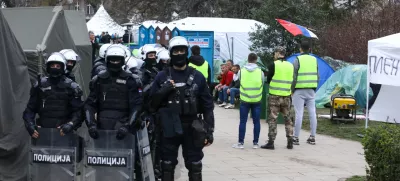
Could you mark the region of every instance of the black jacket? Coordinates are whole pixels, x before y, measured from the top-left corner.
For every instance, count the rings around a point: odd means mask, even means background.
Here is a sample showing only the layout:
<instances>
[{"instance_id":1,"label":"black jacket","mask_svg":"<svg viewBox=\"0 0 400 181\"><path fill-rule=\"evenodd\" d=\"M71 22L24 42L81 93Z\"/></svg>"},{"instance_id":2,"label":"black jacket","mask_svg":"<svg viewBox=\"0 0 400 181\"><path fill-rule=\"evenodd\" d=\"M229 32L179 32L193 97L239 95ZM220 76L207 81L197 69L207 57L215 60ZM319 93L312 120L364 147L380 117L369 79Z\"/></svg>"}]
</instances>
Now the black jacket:
<instances>
[{"instance_id":1,"label":"black jacket","mask_svg":"<svg viewBox=\"0 0 400 181\"><path fill-rule=\"evenodd\" d=\"M129 43L129 34L124 34L123 37L123 43ZM130 42L133 42L134 41L132 35L130 37Z\"/></svg>"},{"instance_id":2,"label":"black jacket","mask_svg":"<svg viewBox=\"0 0 400 181\"><path fill-rule=\"evenodd\" d=\"M97 43L95 39L94 42L91 42L92 46L92 65L93 65L96 58L96 53L100 48L100 44L99 46L98 41Z\"/></svg>"},{"instance_id":3,"label":"black jacket","mask_svg":"<svg viewBox=\"0 0 400 181\"><path fill-rule=\"evenodd\" d=\"M239 77L235 82L233 79L230 85L229 88L240 88L240 81Z\"/></svg>"},{"instance_id":4,"label":"black jacket","mask_svg":"<svg viewBox=\"0 0 400 181\"><path fill-rule=\"evenodd\" d=\"M204 60L203 56L199 55L191 55L193 56L189 57L189 62L197 66L199 66L203 65L204 61L205 63L205 58ZM210 64L208 67L208 75L207 82L210 83L211 81L211 73Z\"/></svg>"}]
</instances>

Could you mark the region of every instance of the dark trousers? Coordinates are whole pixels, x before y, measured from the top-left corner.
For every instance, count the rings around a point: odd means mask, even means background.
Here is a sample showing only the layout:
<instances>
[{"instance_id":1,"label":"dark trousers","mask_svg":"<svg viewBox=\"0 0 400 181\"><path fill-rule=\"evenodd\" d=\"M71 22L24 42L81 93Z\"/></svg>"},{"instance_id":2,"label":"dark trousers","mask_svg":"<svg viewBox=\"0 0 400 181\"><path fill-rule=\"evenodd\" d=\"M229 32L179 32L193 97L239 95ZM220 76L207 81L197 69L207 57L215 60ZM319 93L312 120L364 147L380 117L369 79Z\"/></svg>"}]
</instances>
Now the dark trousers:
<instances>
[{"instance_id":1,"label":"dark trousers","mask_svg":"<svg viewBox=\"0 0 400 181\"><path fill-rule=\"evenodd\" d=\"M219 96L218 92L215 94L213 94L215 87L215 86L219 84L220 83L210 83L209 86L210 91L211 95L215 96L214 97L214 101L217 101L218 99L218 94Z\"/></svg>"},{"instance_id":2,"label":"dark trousers","mask_svg":"<svg viewBox=\"0 0 400 181\"><path fill-rule=\"evenodd\" d=\"M178 151L181 144L182 146L183 156L185 163L186 168L190 171L190 165L194 162L198 162L202 160L204 156L203 150L202 152L203 147L196 147L193 142L194 138L193 135L195 130L193 129L191 125L193 123L189 122L191 123L183 123L182 125L183 131L183 135L177 136L170 138L163 137L162 140L162 160L165 161L170 161L175 167L178 163Z\"/></svg>"},{"instance_id":3,"label":"dark trousers","mask_svg":"<svg viewBox=\"0 0 400 181\"><path fill-rule=\"evenodd\" d=\"M257 103L253 104L249 103L241 102L240 107L240 116L239 135L239 140L238 142L243 144L244 142L245 135L246 131L246 127L248 118L249 111L251 111L254 126L253 133L254 138L253 140L253 144L258 144L261 126L260 127L260 123L261 103Z\"/></svg>"}]
</instances>

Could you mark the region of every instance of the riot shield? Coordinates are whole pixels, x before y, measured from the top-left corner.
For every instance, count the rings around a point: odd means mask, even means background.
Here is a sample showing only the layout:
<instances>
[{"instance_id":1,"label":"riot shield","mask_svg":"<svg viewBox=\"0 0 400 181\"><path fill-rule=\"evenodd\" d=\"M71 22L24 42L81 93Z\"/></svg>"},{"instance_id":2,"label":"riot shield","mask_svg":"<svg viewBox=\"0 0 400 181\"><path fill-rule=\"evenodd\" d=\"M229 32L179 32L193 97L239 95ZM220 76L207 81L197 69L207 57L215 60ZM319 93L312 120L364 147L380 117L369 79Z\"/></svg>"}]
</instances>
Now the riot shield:
<instances>
[{"instance_id":1,"label":"riot shield","mask_svg":"<svg viewBox=\"0 0 400 181\"><path fill-rule=\"evenodd\" d=\"M32 139L30 151L29 178L30 181L72 181L77 180L76 173L76 165L78 154L77 155L78 136L72 133L61 137L59 129L51 128L38 128L39 138L35 139Z\"/></svg>"},{"instance_id":2,"label":"riot shield","mask_svg":"<svg viewBox=\"0 0 400 181\"><path fill-rule=\"evenodd\" d=\"M87 146L84 150L84 160L85 166L83 172L83 181L133 181L134 169L134 161L135 135L129 134L122 140L116 140L117 131L113 130L99 130L99 138L93 141L93 145Z\"/></svg>"},{"instance_id":3,"label":"riot shield","mask_svg":"<svg viewBox=\"0 0 400 181\"><path fill-rule=\"evenodd\" d=\"M146 127L142 129L137 131L138 147L140 160L142 171L143 181L155 181L155 178L153 166L153 161L152 159L150 146L147 129Z\"/></svg>"}]
</instances>

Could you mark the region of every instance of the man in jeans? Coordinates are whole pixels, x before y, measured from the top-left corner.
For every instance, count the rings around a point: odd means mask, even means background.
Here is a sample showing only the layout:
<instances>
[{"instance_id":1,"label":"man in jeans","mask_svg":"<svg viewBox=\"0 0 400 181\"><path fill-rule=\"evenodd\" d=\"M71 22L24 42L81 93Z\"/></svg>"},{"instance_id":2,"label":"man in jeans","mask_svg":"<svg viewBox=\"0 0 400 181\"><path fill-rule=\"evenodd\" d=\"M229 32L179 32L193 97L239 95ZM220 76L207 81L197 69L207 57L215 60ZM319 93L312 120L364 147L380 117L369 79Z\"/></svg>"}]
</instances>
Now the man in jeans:
<instances>
[{"instance_id":1,"label":"man in jeans","mask_svg":"<svg viewBox=\"0 0 400 181\"><path fill-rule=\"evenodd\" d=\"M225 94L224 97L226 99L227 99L229 94L230 96L230 103L224 107L226 108L224 109L231 109L235 107L235 98L237 94L238 96L240 85L240 81L238 75L238 74L240 71L240 66L236 64L236 65L233 66L232 70L234 73L233 80L230 85Z\"/></svg>"},{"instance_id":2,"label":"man in jeans","mask_svg":"<svg viewBox=\"0 0 400 181\"><path fill-rule=\"evenodd\" d=\"M226 92L226 91L229 87L230 83L232 82L234 73L233 72L229 70L227 65L223 64L222 67L222 78L220 82L221 83L217 85L216 88L218 92L220 101L221 101L220 107L225 107L227 103L226 104L227 100L224 96L224 93L222 92Z\"/></svg>"},{"instance_id":3,"label":"man in jeans","mask_svg":"<svg viewBox=\"0 0 400 181\"><path fill-rule=\"evenodd\" d=\"M257 55L251 52L248 57L248 64L246 64L239 74L240 86L240 98L241 102L240 107L240 114L239 137L238 144L234 144L233 147L243 149L244 147L244 141L248 116L250 109L252 115L254 127L253 132L254 136L253 143L253 148L255 149L259 148L258 144L260 131L260 121L261 103L263 87L264 79L264 75L262 71L257 64Z\"/></svg>"}]
</instances>

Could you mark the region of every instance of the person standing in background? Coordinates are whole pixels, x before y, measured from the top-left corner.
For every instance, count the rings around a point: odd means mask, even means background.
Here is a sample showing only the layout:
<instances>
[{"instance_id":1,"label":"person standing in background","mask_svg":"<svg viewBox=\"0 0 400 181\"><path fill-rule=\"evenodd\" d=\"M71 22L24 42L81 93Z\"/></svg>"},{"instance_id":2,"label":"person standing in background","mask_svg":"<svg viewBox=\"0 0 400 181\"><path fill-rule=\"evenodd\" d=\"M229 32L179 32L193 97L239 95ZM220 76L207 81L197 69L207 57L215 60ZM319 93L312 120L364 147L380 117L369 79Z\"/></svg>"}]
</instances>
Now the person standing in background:
<instances>
[{"instance_id":1,"label":"person standing in background","mask_svg":"<svg viewBox=\"0 0 400 181\"><path fill-rule=\"evenodd\" d=\"M264 80L264 75L262 71L256 63L258 58L256 54L250 53L248 57L248 63L241 70L240 74L238 75L240 82L240 101L241 99L240 108L240 113L239 136L238 143L233 145L232 147L242 149L244 148L244 142L249 111L251 110L251 113L253 120L254 127L253 132L254 136L253 141L253 148L255 149L260 148L258 144L260 131L261 128L260 123L261 103L262 95Z\"/></svg>"},{"instance_id":2,"label":"person standing in background","mask_svg":"<svg viewBox=\"0 0 400 181\"><path fill-rule=\"evenodd\" d=\"M269 139L266 145L261 146L261 148L274 150L274 142L276 138L277 132L277 121L279 113L281 113L285 122L285 126L287 141L287 149L293 149L293 124L292 120L290 116L291 100L291 94L295 84L293 83L294 77L294 68L292 64L286 61L285 56L287 50L283 47L279 46L275 48L274 56L275 62L268 67L267 83L269 84L269 96L268 100L269 106L268 122L269 126L269 130L268 135Z\"/></svg>"},{"instance_id":3,"label":"person standing in background","mask_svg":"<svg viewBox=\"0 0 400 181\"><path fill-rule=\"evenodd\" d=\"M292 99L295 112L295 131L294 144L299 146L299 137L301 129L304 109L304 104L306 104L308 111L310 122L311 134L307 141L310 144L315 145L315 138L317 126L317 122L315 100L315 95L319 80L319 76L317 60L314 56L309 55L310 49L311 49L309 41L306 40L301 42L300 52L302 52L293 63L296 77L295 79L295 90L292 96Z\"/></svg>"},{"instance_id":4,"label":"person standing in background","mask_svg":"<svg viewBox=\"0 0 400 181\"><path fill-rule=\"evenodd\" d=\"M189 66L190 66L194 68L203 74L206 79L208 84L211 82L211 69L208 63L200 53L201 50L199 46L196 45L192 47L191 48L192 55L189 58Z\"/></svg>"},{"instance_id":5,"label":"person standing in background","mask_svg":"<svg viewBox=\"0 0 400 181\"><path fill-rule=\"evenodd\" d=\"M96 52L98 51L100 47L98 42L96 41L94 33L91 31L89 31L89 35L90 41L92 45L92 63L93 65L96 58Z\"/></svg>"}]
</instances>

